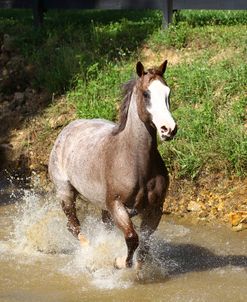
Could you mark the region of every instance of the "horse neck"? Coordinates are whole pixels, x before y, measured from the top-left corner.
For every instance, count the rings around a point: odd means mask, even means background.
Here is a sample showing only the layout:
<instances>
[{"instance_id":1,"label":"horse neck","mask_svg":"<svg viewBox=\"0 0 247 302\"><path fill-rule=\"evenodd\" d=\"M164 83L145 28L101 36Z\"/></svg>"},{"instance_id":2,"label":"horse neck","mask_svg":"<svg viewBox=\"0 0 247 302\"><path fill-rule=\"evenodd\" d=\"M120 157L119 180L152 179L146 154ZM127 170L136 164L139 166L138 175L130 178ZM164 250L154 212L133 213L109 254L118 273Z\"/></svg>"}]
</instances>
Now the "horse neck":
<instances>
[{"instance_id":1,"label":"horse neck","mask_svg":"<svg viewBox=\"0 0 247 302\"><path fill-rule=\"evenodd\" d=\"M121 133L121 139L128 142L128 147L129 147L128 151L138 155L139 153L143 160L146 155L148 157L145 159L151 158L153 151L157 149L157 144L156 131L152 127L147 125L140 119L137 106L136 97L137 97L135 92L133 92L130 103L128 113L127 120L125 128Z\"/></svg>"}]
</instances>

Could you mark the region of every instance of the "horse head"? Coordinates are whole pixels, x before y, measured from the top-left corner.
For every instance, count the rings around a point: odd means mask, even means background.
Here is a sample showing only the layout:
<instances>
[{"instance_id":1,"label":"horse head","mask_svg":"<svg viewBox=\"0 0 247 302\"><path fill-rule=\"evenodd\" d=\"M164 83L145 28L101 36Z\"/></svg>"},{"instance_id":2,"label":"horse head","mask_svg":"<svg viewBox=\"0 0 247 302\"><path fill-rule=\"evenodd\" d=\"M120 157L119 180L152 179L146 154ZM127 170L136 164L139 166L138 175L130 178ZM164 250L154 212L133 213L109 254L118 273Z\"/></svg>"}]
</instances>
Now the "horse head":
<instances>
[{"instance_id":1,"label":"horse head","mask_svg":"<svg viewBox=\"0 0 247 302\"><path fill-rule=\"evenodd\" d=\"M137 84L137 102L139 118L145 123L150 125L156 128L160 137L162 141L171 140L175 135L177 131L177 126L170 112L170 89L167 85L163 77L166 69L167 63L167 59L157 68L151 68L145 71L143 64L139 61L136 66L136 71L139 78Z\"/></svg>"}]
</instances>

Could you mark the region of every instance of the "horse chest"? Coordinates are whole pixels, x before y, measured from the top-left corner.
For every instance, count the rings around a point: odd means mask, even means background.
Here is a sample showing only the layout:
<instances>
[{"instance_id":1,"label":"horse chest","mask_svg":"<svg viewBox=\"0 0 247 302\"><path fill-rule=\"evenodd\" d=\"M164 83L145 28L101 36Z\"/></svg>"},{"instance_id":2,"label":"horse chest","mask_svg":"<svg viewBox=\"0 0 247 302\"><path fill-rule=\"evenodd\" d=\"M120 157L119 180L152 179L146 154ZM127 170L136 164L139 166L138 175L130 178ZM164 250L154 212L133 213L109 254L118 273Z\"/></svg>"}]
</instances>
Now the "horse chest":
<instances>
[{"instance_id":1,"label":"horse chest","mask_svg":"<svg viewBox=\"0 0 247 302\"><path fill-rule=\"evenodd\" d=\"M168 179L162 175L158 175L153 177L146 181L137 177L136 178L133 173L130 177L122 178L117 184L116 182L109 187L110 195L112 199L116 198L120 200L125 204L127 208L131 209L135 209L139 212L148 207L157 205L161 204L164 198L167 189L168 183Z\"/></svg>"},{"instance_id":2,"label":"horse chest","mask_svg":"<svg viewBox=\"0 0 247 302\"><path fill-rule=\"evenodd\" d=\"M134 175L135 174L120 174L122 175L117 175L115 178L108 181L108 190L110 191L111 195L118 196L120 196L122 200L127 200L132 196L133 196L136 191L137 183L137 181Z\"/></svg>"},{"instance_id":3,"label":"horse chest","mask_svg":"<svg viewBox=\"0 0 247 302\"><path fill-rule=\"evenodd\" d=\"M110 181L108 181L108 197L109 195L111 200L115 198L119 199L125 204L129 207L133 208L135 204L142 204L145 202L143 201L147 199L148 194L147 183L142 180L136 173L131 173L127 174L120 174L113 179L110 179ZM152 187L151 192L153 189Z\"/></svg>"}]
</instances>

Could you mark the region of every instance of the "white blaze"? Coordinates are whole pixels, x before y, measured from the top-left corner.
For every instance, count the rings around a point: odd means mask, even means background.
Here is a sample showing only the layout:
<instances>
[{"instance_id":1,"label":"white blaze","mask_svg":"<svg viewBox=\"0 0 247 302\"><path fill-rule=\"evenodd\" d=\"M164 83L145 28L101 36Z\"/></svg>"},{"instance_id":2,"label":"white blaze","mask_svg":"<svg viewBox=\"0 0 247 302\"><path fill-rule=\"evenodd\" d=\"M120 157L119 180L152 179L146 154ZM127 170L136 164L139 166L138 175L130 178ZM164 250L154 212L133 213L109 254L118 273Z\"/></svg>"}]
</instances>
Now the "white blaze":
<instances>
[{"instance_id":1,"label":"white blaze","mask_svg":"<svg viewBox=\"0 0 247 302\"><path fill-rule=\"evenodd\" d=\"M169 97L170 89L163 83L159 80L153 80L147 89L150 91L150 103L147 107L147 109L152 116L152 120L153 122L156 127L160 137L165 138L161 136L167 135L168 137L169 135L174 129L176 125L176 124L170 113L169 108Z\"/></svg>"}]
</instances>

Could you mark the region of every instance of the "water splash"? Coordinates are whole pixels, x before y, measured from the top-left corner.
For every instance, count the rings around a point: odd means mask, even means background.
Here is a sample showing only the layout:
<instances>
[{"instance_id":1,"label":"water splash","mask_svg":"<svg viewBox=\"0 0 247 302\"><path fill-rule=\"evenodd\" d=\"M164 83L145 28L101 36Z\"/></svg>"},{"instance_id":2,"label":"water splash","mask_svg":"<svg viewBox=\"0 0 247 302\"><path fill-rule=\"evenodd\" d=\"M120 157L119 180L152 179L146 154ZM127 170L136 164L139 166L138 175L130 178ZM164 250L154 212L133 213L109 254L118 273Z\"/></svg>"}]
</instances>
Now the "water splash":
<instances>
[{"instance_id":1,"label":"water splash","mask_svg":"<svg viewBox=\"0 0 247 302\"><path fill-rule=\"evenodd\" d=\"M10 249L12 254L25 256L17 258L20 263L27 263L34 262L42 256L45 263L48 256L52 254L55 262L61 255L64 259L61 266L54 265L59 272L66 276L87 279L92 286L100 288L105 288L128 287L131 283L129 276L126 272L114 269L113 264L115 257L121 256L126 254L126 249L124 240L122 234L117 230L107 230L97 215L97 210L96 212L87 206L83 207L79 207L79 216L82 216L83 210L86 217L82 222L81 227L82 231L90 241L90 246L82 248L79 243L68 231L66 226L67 220L63 212L59 203L54 196L50 195L46 196L41 196L33 191L24 190L22 200L15 204L15 213L12 218L14 227L7 245L3 244L0 245L1 252L7 253Z\"/></svg>"},{"instance_id":2,"label":"water splash","mask_svg":"<svg viewBox=\"0 0 247 302\"><path fill-rule=\"evenodd\" d=\"M126 254L126 249L124 240L122 234L116 229L110 230L106 229L105 225L96 217L92 216L88 216L82 224L82 231L90 241L89 247L80 247L75 251L73 259L61 270L64 273L77 278L83 275L89 278L91 284L99 288L111 289L114 288L124 288L130 286L133 280L126 278L126 271L122 270L116 270L113 265L114 260L115 258Z\"/></svg>"},{"instance_id":3,"label":"water splash","mask_svg":"<svg viewBox=\"0 0 247 302\"><path fill-rule=\"evenodd\" d=\"M17 209L17 213L14 219L15 228L13 234L13 242L17 251L19 251L31 254L35 252L50 253L61 253L73 250L75 245L75 241L68 233L66 227L66 221L58 203L53 196L45 197L45 198L31 191L25 191L24 194L23 200L16 205Z\"/></svg>"},{"instance_id":4,"label":"water splash","mask_svg":"<svg viewBox=\"0 0 247 302\"><path fill-rule=\"evenodd\" d=\"M60 265L54 265L54 269L63 275L71 278L81 280L85 283L85 278L90 286L107 289L120 288L126 288L132 286L137 280L145 282L163 279L167 278L167 267L170 271L177 268L177 263L170 259L163 259L161 250L164 248L164 239L161 245L155 235L150 242L150 256L147 262L141 271L137 274L135 269L117 270L113 267L114 258L126 255L127 252L125 243L122 233L116 228L109 231L101 221L99 213L89 206L78 206L78 210L81 223L81 227L82 233L90 240L90 246L82 248L79 243L68 231L66 226L67 220L63 212L59 203L54 196L50 195L46 196L41 196L33 191L25 191L22 201L16 204L16 213L13 218L14 228L11 241L14 252L28 256L28 262L35 261L35 256L43 257L44 262L48 254L54 255L53 261L58 264L58 258L64 257L64 261L60 262ZM182 236L187 233L187 229L181 227L177 230L169 229L167 231L168 242L174 230Z\"/></svg>"}]
</instances>

